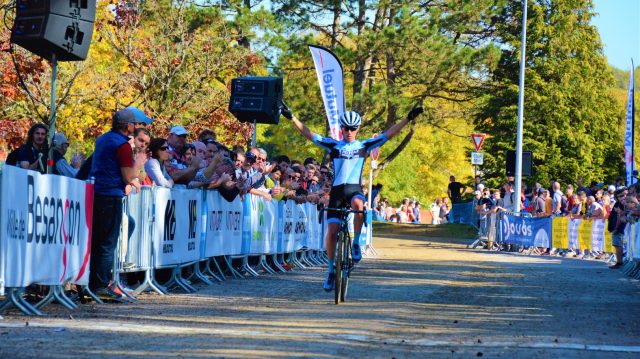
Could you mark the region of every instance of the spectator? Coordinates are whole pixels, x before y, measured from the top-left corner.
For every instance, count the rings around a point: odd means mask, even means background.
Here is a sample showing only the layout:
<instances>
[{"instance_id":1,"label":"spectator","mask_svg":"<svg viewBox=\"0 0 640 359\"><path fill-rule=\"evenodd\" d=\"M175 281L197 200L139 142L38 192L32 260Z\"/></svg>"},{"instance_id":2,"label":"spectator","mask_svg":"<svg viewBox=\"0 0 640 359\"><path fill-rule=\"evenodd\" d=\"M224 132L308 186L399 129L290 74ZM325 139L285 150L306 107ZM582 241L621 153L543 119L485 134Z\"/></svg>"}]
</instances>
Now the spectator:
<instances>
[{"instance_id":1,"label":"spectator","mask_svg":"<svg viewBox=\"0 0 640 359\"><path fill-rule=\"evenodd\" d=\"M16 162L17 166L26 169L37 171L45 175L47 168L48 148L47 139L48 127L40 123L32 126L28 132L27 142L16 150Z\"/></svg>"},{"instance_id":2,"label":"spectator","mask_svg":"<svg viewBox=\"0 0 640 359\"><path fill-rule=\"evenodd\" d=\"M587 187L583 186L583 180L582 178L578 178L577 181L577 188L576 190L578 193L583 192L588 195L590 193L590 189Z\"/></svg>"},{"instance_id":3,"label":"spectator","mask_svg":"<svg viewBox=\"0 0 640 359\"><path fill-rule=\"evenodd\" d=\"M150 141L149 150L151 153L151 158L144 165L145 171L150 178L154 185L167 188L172 188L174 184L173 180L166 170L166 163L170 160L170 156L168 152L168 145L166 140L162 138L155 138Z\"/></svg>"},{"instance_id":4,"label":"spectator","mask_svg":"<svg viewBox=\"0 0 640 359\"><path fill-rule=\"evenodd\" d=\"M562 214L563 202L563 198L564 196L560 189L560 183L554 181L552 184L553 193L552 202L552 215L557 216L561 215Z\"/></svg>"},{"instance_id":5,"label":"spectator","mask_svg":"<svg viewBox=\"0 0 640 359\"><path fill-rule=\"evenodd\" d=\"M623 239L625 227L626 227L625 206L627 191L624 187L622 187L615 191L616 202L610 215L607 228L610 233L611 231L612 239L612 244L615 250L616 263L608 267L611 269L620 269L623 265Z\"/></svg>"},{"instance_id":6,"label":"spectator","mask_svg":"<svg viewBox=\"0 0 640 359\"><path fill-rule=\"evenodd\" d=\"M125 194L125 187L135 179L146 159L145 154L140 152L136 154L135 161L128 136L133 135L135 124L148 120L142 111L133 111L128 107L115 113L112 119L112 130L97 138L95 148L90 175L95 178L93 212L89 288L103 300L123 302L125 298L109 288L114 257L122 219L122 199Z\"/></svg>"},{"instance_id":7,"label":"spectator","mask_svg":"<svg viewBox=\"0 0 640 359\"><path fill-rule=\"evenodd\" d=\"M200 169L202 157L198 157L198 154L196 150L196 159L190 166L186 166L182 161L181 154L186 143L186 140L188 133L183 126L173 126L170 130L169 138L167 139L168 145L168 154L171 155L170 164L167 165L167 171L175 184L188 184L194 177L197 171Z\"/></svg>"},{"instance_id":8,"label":"spectator","mask_svg":"<svg viewBox=\"0 0 640 359\"><path fill-rule=\"evenodd\" d=\"M483 191L484 187L485 189L485 184L481 181L481 177L480 175L476 175L474 181L474 191L476 190Z\"/></svg>"},{"instance_id":9,"label":"spectator","mask_svg":"<svg viewBox=\"0 0 640 359\"><path fill-rule=\"evenodd\" d=\"M441 201L440 216L440 223L448 223L449 213L449 209L448 200L446 197L442 197Z\"/></svg>"},{"instance_id":10,"label":"spectator","mask_svg":"<svg viewBox=\"0 0 640 359\"><path fill-rule=\"evenodd\" d=\"M571 210L569 213L570 218L574 219L578 219L581 218L582 202L577 194L573 194L570 199L571 205Z\"/></svg>"},{"instance_id":11,"label":"spectator","mask_svg":"<svg viewBox=\"0 0 640 359\"><path fill-rule=\"evenodd\" d=\"M512 181L508 181L504 187L505 191L505 193L503 201L504 205L504 209L508 211L514 211L515 209L515 203L516 197L514 189L514 182Z\"/></svg>"},{"instance_id":12,"label":"spectator","mask_svg":"<svg viewBox=\"0 0 640 359\"><path fill-rule=\"evenodd\" d=\"M212 140L216 141L217 139L217 137L214 132L208 129L205 129L199 133L198 136L198 141L203 142L203 143L207 140Z\"/></svg>"},{"instance_id":13,"label":"spectator","mask_svg":"<svg viewBox=\"0 0 640 359\"><path fill-rule=\"evenodd\" d=\"M466 186L465 186L459 182L456 181L454 176L450 176L450 182L448 186L448 196L453 204L461 201L462 199L462 195L466 190Z\"/></svg>"},{"instance_id":14,"label":"spectator","mask_svg":"<svg viewBox=\"0 0 640 359\"><path fill-rule=\"evenodd\" d=\"M543 217L545 214L545 200L543 194L545 190L544 188L540 187L537 194L536 194L534 198L533 209L533 213L532 213L534 217Z\"/></svg>"},{"instance_id":15,"label":"spectator","mask_svg":"<svg viewBox=\"0 0 640 359\"><path fill-rule=\"evenodd\" d=\"M149 148L149 144L151 140L151 135L148 129L144 128L136 128L133 135L135 148L133 148L134 156L138 153L145 153L148 159L150 156L148 152ZM138 176L140 184L145 185L151 186L153 181L148 177L143 167Z\"/></svg>"},{"instance_id":16,"label":"spectator","mask_svg":"<svg viewBox=\"0 0 640 359\"><path fill-rule=\"evenodd\" d=\"M59 132L54 135L53 144L53 174L65 176L74 178L78 171L70 165L64 157L68 149L69 144L66 137L62 132Z\"/></svg>"},{"instance_id":17,"label":"spectator","mask_svg":"<svg viewBox=\"0 0 640 359\"><path fill-rule=\"evenodd\" d=\"M421 223L420 206L420 202L418 201L416 201L414 205L413 212L414 219L414 223L420 224Z\"/></svg>"}]
</instances>

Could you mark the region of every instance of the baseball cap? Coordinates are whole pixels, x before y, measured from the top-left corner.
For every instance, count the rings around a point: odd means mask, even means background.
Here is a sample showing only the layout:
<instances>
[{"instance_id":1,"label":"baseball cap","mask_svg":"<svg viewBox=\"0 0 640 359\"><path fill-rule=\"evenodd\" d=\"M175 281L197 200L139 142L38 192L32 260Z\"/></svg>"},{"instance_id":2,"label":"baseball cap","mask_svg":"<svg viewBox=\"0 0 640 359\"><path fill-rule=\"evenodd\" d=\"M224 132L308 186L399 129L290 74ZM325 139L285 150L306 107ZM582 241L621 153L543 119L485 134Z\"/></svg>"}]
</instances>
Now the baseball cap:
<instances>
[{"instance_id":1,"label":"baseball cap","mask_svg":"<svg viewBox=\"0 0 640 359\"><path fill-rule=\"evenodd\" d=\"M138 123L151 124L153 120L147 116L143 111L133 106L129 106L120 110L115 113L112 119L117 122L122 123Z\"/></svg>"},{"instance_id":2,"label":"baseball cap","mask_svg":"<svg viewBox=\"0 0 640 359\"><path fill-rule=\"evenodd\" d=\"M61 132L57 132L54 136L53 140L56 147L64 144L68 144L68 141L66 136Z\"/></svg>"},{"instance_id":3,"label":"baseball cap","mask_svg":"<svg viewBox=\"0 0 640 359\"><path fill-rule=\"evenodd\" d=\"M245 158L247 161L247 159L251 161L249 162L255 162L257 161L257 157L256 156L253 152L250 151L245 153Z\"/></svg>"},{"instance_id":4,"label":"baseball cap","mask_svg":"<svg viewBox=\"0 0 640 359\"><path fill-rule=\"evenodd\" d=\"M616 189L617 188L613 185L610 185L608 188L608 192L614 192Z\"/></svg>"},{"instance_id":5,"label":"baseball cap","mask_svg":"<svg viewBox=\"0 0 640 359\"><path fill-rule=\"evenodd\" d=\"M545 189L541 187L537 189L537 193L540 194L542 194L545 190Z\"/></svg>"},{"instance_id":6,"label":"baseball cap","mask_svg":"<svg viewBox=\"0 0 640 359\"><path fill-rule=\"evenodd\" d=\"M184 135L188 135L188 131L182 126L179 125L171 127L170 132L170 134L173 134L179 136Z\"/></svg>"},{"instance_id":7,"label":"baseball cap","mask_svg":"<svg viewBox=\"0 0 640 359\"><path fill-rule=\"evenodd\" d=\"M477 190L475 192L474 190L474 195L481 195L481 192Z\"/></svg>"}]
</instances>

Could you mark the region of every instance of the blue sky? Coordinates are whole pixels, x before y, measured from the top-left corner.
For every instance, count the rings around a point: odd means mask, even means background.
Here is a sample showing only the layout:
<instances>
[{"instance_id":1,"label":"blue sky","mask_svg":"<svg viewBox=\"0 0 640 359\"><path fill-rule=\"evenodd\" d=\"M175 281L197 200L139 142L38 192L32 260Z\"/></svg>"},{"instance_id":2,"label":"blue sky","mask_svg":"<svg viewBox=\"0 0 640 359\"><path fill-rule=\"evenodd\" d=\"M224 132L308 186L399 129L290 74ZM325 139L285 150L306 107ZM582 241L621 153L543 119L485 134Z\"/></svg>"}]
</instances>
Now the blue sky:
<instances>
[{"instance_id":1,"label":"blue sky","mask_svg":"<svg viewBox=\"0 0 640 359\"><path fill-rule=\"evenodd\" d=\"M597 27L604 45L604 52L610 64L620 69L627 70L631 67L630 59L633 58L636 68L640 63L640 0L593 0L595 7L595 12L599 14L592 20L593 24Z\"/></svg>"}]
</instances>

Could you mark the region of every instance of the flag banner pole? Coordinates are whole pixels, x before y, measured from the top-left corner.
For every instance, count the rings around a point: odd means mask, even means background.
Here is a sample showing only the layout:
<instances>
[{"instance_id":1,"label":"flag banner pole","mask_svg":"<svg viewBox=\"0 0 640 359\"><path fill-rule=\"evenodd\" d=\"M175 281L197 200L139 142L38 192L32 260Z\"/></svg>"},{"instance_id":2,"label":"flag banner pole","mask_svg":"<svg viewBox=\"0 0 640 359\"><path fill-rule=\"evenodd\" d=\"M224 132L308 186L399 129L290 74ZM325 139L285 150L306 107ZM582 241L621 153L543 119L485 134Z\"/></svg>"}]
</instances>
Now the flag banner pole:
<instances>
[{"instance_id":1,"label":"flag banner pole","mask_svg":"<svg viewBox=\"0 0 640 359\"><path fill-rule=\"evenodd\" d=\"M635 169L634 152L634 76L633 59L628 89L628 97L626 117L626 121L624 143L624 151L626 174L626 185L633 185L636 181L634 178L633 173Z\"/></svg>"},{"instance_id":2,"label":"flag banner pole","mask_svg":"<svg viewBox=\"0 0 640 359\"><path fill-rule=\"evenodd\" d=\"M345 103L343 73L342 65L338 58L329 50L323 47L312 45L308 45L312 55L327 116L330 130L330 134L333 139L340 140L342 139L339 120L341 114L345 112Z\"/></svg>"}]
</instances>

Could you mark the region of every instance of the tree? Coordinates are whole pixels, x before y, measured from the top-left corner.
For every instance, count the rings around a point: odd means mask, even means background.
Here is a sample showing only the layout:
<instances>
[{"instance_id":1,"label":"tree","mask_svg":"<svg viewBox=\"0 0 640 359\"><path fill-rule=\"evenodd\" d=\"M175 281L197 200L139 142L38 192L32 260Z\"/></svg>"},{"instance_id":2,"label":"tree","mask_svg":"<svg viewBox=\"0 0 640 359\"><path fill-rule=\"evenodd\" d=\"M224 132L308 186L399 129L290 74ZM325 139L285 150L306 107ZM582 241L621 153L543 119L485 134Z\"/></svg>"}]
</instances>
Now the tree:
<instances>
[{"instance_id":1,"label":"tree","mask_svg":"<svg viewBox=\"0 0 640 359\"><path fill-rule=\"evenodd\" d=\"M581 177L588 181L610 179L619 174L622 163L622 142L619 132L621 117L610 89L614 81L605 59L597 30L589 21L594 14L591 0L574 0L554 1L538 0L529 2L527 29L527 40L523 145L524 149L533 151L535 175L531 180L546 183L551 177L568 184ZM485 132L490 136L485 145L485 165L481 168L493 186L503 182L506 150L515 148L517 111L522 3L509 2L497 22L497 40L502 48L499 66L492 75L492 81L479 105L475 121L478 129Z\"/></svg>"}]
</instances>

